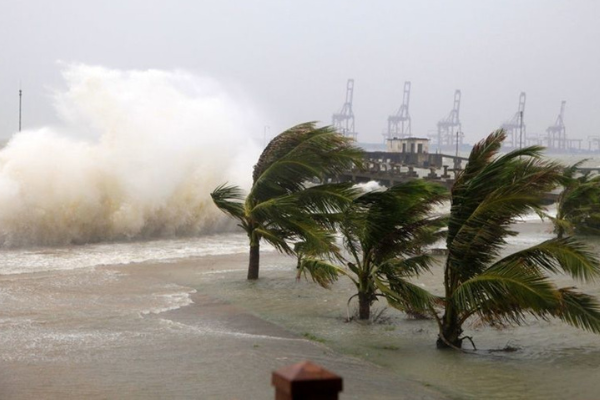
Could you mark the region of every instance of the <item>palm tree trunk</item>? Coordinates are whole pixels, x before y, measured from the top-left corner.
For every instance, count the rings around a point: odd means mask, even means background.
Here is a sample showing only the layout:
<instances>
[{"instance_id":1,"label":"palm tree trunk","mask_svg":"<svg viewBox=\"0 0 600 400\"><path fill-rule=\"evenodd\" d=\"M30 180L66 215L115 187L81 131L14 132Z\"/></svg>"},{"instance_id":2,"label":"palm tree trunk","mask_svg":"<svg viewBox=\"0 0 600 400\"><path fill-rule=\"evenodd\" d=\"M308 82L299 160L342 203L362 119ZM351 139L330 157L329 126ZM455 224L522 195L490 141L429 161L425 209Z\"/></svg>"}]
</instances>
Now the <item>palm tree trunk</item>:
<instances>
[{"instance_id":1,"label":"palm tree trunk","mask_svg":"<svg viewBox=\"0 0 600 400\"><path fill-rule=\"evenodd\" d=\"M371 296L367 293L359 293L359 319L362 320L366 320L370 319L370 314Z\"/></svg>"},{"instance_id":2,"label":"palm tree trunk","mask_svg":"<svg viewBox=\"0 0 600 400\"><path fill-rule=\"evenodd\" d=\"M260 248L259 243L251 244L250 247L249 263L247 279L250 280L257 280L259 277L259 270Z\"/></svg>"},{"instance_id":3,"label":"palm tree trunk","mask_svg":"<svg viewBox=\"0 0 600 400\"><path fill-rule=\"evenodd\" d=\"M462 347L462 340L460 337L463 331L461 325L458 320L458 317L451 307L447 308L442 320L442 325L436 343L437 349L460 348Z\"/></svg>"},{"instance_id":4,"label":"palm tree trunk","mask_svg":"<svg viewBox=\"0 0 600 400\"><path fill-rule=\"evenodd\" d=\"M454 303L450 300L447 300L443 315L436 345L437 349L461 348L462 342L459 338L463 331L459 319L459 314ZM444 270L444 277L445 299L451 299L458 285L458 280L450 264L450 256L449 254Z\"/></svg>"}]
</instances>

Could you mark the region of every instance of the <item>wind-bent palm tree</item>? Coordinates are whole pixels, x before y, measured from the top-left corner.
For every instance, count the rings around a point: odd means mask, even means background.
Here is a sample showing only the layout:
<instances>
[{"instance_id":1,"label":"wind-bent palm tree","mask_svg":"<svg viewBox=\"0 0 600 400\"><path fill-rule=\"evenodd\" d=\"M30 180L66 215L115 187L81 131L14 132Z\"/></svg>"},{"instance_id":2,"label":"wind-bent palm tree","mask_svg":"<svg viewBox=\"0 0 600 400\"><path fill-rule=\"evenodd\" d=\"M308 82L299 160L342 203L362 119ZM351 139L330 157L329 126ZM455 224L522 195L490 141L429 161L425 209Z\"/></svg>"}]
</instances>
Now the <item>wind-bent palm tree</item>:
<instances>
[{"instance_id":1,"label":"wind-bent palm tree","mask_svg":"<svg viewBox=\"0 0 600 400\"><path fill-rule=\"evenodd\" d=\"M250 249L248 279L258 279L260 246L262 238L278 250L290 254L294 253L293 242L304 242L306 246L320 253L335 253L333 224L339 216L339 211L354 198L355 192L348 183L336 184L330 183L314 184L315 179L322 182L328 177L334 176L362 164L363 152L352 144L352 140L339 134L330 126L318 128L311 122L297 125L281 133L270 142L261 155L253 170L253 185L245 199L240 189L235 186L221 185L211 193L214 202L221 210L238 220L249 237Z\"/></svg>"},{"instance_id":2,"label":"wind-bent palm tree","mask_svg":"<svg viewBox=\"0 0 600 400\"><path fill-rule=\"evenodd\" d=\"M433 207L447 197L447 190L439 185L416 180L397 185L383 191L372 191L357 197L344 213L344 217L340 223L340 230L350 261L342 260L347 264L348 270L332 263L312 257L306 257L301 264L301 271L306 272L317 282L326 288L341 275L347 276L356 286L357 294L359 301L359 320L369 319L371 305L379 297L385 297L390 305L401 310L421 314L429 311L436 298L408 280L430 269L432 260L425 247L442 238L444 233L441 229L445 224L444 219L432 214Z\"/></svg>"},{"instance_id":3,"label":"wind-bent palm tree","mask_svg":"<svg viewBox=\"0 0 600 400\"><path fill-rule=\"evenodd\" d=\"M578 167L587 160L583 160L575 164L565 168L563 175L563 189L559 196L557 203L557 213L555 217L550 217L554 225L554 230L559 238L576 233L600 235L600 175L593 176L590 172L578 173Z\"/></svg>"},{"instance_id":4,"label":"wind-bent palm tree","mask_svg":"<svg viewBox=\"0 0 600 400\"><path fill-rule=\"evenodd\" d=\"M500 259L500 251L506 243L504 238L517 234L510 228L517 218L529 212L541 212L543 196L559 184L563 170L562 165L541 159L542 148L537 146L524 148L496 157L505 135L501 129L473 147L467 166L454 183L451 196L451 213L448 226L447 246L449 254L444 269L444 309L441 317L433 313L439 325L438 348L460 348L462 344L462 326L468 318L475 316L490 324L520 324L527 313L542 318L553 316L577 327L600 334L600 305L596 299L571 288L559 288L548 278L547 273L564 273L582 281L588 281L600 276L599 259L573 238L551 239Z\"/></svg>"}]
</instances>

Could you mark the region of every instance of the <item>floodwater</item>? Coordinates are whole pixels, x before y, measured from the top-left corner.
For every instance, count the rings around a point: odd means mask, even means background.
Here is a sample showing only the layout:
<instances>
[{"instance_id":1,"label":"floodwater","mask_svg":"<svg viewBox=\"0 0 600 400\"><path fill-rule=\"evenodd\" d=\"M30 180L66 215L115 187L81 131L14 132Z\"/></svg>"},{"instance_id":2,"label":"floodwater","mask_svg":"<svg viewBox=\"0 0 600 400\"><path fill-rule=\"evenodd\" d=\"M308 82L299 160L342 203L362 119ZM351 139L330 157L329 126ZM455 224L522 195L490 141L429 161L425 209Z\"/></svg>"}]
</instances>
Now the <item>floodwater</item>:
<instances>
[{"instance_id":1,"label":"floodwater","mask_svg":"<svg viewBox=\"0 0 600 400\"><path fill-rule=\"evenodd\" d=\"M375 324L346 323L346 301L353 293L350 284L342 279L328 291L306 280L295 281L295 261L265 248L260 281L245 281L245 235L223 234L201 238L3 251L2 256L0 338L0 399L155 398L256 399L273 397L269 374L273 369L309 358L345 377L344 399L444 398L475 399L597 399L597 378L600 372L600 337L567 326L556 321L532 321L526 326L501 330L471 325L467 331L473 337L479 351L466 353L435 350L436 327L433 321L413 320L380 304L375 306L383 313ZM510 249L517 249L551 236L547 225L530 221L519 225L522 234L510 240ZM433 291L440 291L440 270L418 281ZM583 289L600 296L600 286L590 285ZM507 346L517 350L510 352L493 351ZM564 284L571 284L563 277L556 278Z\"/></svg>"}]
</instances>

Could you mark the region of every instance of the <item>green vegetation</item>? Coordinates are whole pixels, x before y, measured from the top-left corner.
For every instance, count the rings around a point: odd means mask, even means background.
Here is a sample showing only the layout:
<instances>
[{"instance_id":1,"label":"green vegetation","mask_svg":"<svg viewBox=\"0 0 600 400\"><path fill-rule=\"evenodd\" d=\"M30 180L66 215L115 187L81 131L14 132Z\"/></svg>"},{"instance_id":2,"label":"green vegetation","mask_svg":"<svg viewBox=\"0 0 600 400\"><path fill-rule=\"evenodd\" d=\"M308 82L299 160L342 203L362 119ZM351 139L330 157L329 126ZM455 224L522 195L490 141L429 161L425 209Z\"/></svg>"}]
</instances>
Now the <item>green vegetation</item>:
<instances>
[{"instance_id":1,"label":"green vegetation","mask_svg":"<svg viewBox=\"0 0 600 400\"><path fill-rule=\"evenodd\" d=\"M332 127L316 128L314 123L305 123L293 127L280 134L271 141L261 155L253 170L253 185L245 200L239 187L222 185L211 193L214 203L223 211L240 222L239 226L246 231L250 244L248 279L259 279L260 242L264 239L279 251L294 255L293 243L302 242L306 247L319 254L336 254L338 250L334 243L333 225L341 210L354 198L355 193L350 184L311 183L317 180L321 182L328 176L334 176L362 163L363 152L352 144L352 140L337 134Z\"/></svg>"},{"instance_id":2,"label":"green vegetation","mask_svg":"<svg viewBox=\"0 0 600 400\"><path fill-rule=\"evenodd\" d=\"M320 285L328 287L342 275L350 279L356 287L359 304L359 319L370 319L372 303L382 296L393 307L414 315L432 317L438 324L437 348L462 348L464 323L474 319L493 326L519 325L529 315L543 319L554 317L579 328L600 334L600 304L597 299L570 287L558 287L548 276L560 272L585 283L600 277L600 260L581 243L565 233L595 231L599 225L600 178L584 174L576 176L577 164L567 168L542 158L542 147L534 146L516 150L504 155L498 154L506 135L502 130L493 133L474 147L465 168L457 177L450 194L450 216L442 217L433 214L433 207L448 198L444 188L424 181L416 180L386 189L361 194L349 184L323 183L327 178L361 164L363 153L330 127L318 128L312 123L304 123L283 132L269 143L254 169L252 187L245 199L238 187L221 185L211 194L216 206L239 221L249 238L250 248L248 279L257 279L259 270L259 248L262 238L283 253L298 255L299 274L307 274ZM502 258L506 238L517 234L511 227L523 215L533 212L544 215L543 198L562 183L565 189L560 197L558 215L553 220L559 236ZM444 266L443 296L433 295L410 280L431 268L433 260L426 247L445 237L448 253ZM336 231L343 240L345 253L335 245ZM309 333L304 333L308 340L323 341Z\"/></svg>"},{"instance_id":3,"label":"green vegetation","mask_svg":"<svg viewBox=\"0 0 600 400\"><path fill-rule=\"evenodd\" d=\"M563 190L559 196L557 204L557 213L556 217L550 217L554 225L554 230L559 238L578 233L592 235L600 235L600 175L592 176L589 172L578 174L577 169L585 160L580 161L580 162L566 168L563 173Z\"/></svg>"},{"instance_id":4,"label":"green vegetation","mask_svg":"<svg viewBox=\"0 0 600 400\"><path fill-rule=\"evenodd\" d=\"M312 341L321 343L325 343L326 341L327 340L318 337L308 332L305 332L301 335L306 339Z\"/></svg>"},{"instance_id":5,"label":"green vegetation","mask_svg":"<svg viewBox=\"0 0 600 400\"><path fill-rule=\"evenodd\" d=\"M453 185L447 243L449 253L444 269L444 282L445 295L441 300L443 316L432 313L439 325L438 348L462 347L462 326L468 318L475 317L490 325L520 324L527 313L542 318L554 316L576 327L600 333L600 305L595 298L570 288L559 288L548 278L547 273L564 273L582 281L589 281L600 276L599 260L581 244L571 238L554 238L502 258L500 254L507 236L516 235L511 226L517 218L532 211L541 213L543 196L561 182L563 168L558 164L541 159L542 147L527 147L496 157L505 136L504 131L497 131L474 147L466 167Z\"/></svg>"},{"instance_id":6,"label":"green vegetation","mask_svg":"<svg viewBox=\"0 0 600 400\"><path fill-rule=\"evenodd\" d=\"M313 257L304 257L300 265L300 272L308 273L312 279L326 288L341 275L348 277L356 287L358 293L350 298L359 297L359 319L366 320L370 318L372 304L379 297L385 297L391 306L410 313L422 314L430 309L435 298L419 286L409 282L409 278L417 276L431 267L432 257L428 255L425 248L443 237L444 232L440 229L446 224L442 218L432 215L432 208L446 198L446 190L441 186L418 180L397 185L383 191L372 191L357 197L344 211L339 227L349 259L339 258L347 265L347 269L328 261Z\"/></svg>"}]
</instances>

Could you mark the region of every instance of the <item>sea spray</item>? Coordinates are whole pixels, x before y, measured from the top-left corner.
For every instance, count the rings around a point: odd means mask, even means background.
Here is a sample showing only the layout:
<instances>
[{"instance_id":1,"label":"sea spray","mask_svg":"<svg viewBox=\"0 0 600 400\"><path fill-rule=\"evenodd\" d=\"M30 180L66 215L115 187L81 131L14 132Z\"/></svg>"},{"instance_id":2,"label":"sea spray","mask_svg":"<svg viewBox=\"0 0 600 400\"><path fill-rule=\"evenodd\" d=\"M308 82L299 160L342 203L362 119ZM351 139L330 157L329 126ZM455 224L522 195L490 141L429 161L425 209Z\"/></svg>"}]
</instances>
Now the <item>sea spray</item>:
<instances>
[{"instance_id":1,"label":"sea spray","mask_svg":"<svg viewBox=\"0 0 600 400\"><path fill-rule=\"evenodd\" d=\"M252 141L253 132L259 132L257 119L251 107L228 94L218 82L179 71L122 71L83 65L65 65L63 73L67 89L54 93L55 106L63 123L60 128L44 128L24 131L14 135L5 148L0 151L0 241L4 246L51 245L210 233L223 228L226 224L221 213L213 206L209 193L218 185L227 181L249 187L251 167L261 150Z\"/></svg>"}]
</instances>

